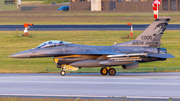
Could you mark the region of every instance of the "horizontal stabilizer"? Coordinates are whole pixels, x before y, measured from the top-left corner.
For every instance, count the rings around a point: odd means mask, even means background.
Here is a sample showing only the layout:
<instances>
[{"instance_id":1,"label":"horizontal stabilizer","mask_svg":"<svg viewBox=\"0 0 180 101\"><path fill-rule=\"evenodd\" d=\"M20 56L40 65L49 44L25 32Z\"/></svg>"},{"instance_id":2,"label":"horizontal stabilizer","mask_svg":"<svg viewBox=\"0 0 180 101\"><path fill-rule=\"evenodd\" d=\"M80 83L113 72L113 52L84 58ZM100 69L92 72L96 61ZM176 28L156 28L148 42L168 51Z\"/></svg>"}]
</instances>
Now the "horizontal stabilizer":
<instances>
[{"instance_id":1,"label":"horizontal stabilizer","mask_svg":"<svg viewBox=\"0 0 180 101\"><path fill-rule=\"evenodd\" d=\"M171 54L150 54L147 56L151 57L162 58L173 58L175 57Z\"/></svg>"}]
</instances>

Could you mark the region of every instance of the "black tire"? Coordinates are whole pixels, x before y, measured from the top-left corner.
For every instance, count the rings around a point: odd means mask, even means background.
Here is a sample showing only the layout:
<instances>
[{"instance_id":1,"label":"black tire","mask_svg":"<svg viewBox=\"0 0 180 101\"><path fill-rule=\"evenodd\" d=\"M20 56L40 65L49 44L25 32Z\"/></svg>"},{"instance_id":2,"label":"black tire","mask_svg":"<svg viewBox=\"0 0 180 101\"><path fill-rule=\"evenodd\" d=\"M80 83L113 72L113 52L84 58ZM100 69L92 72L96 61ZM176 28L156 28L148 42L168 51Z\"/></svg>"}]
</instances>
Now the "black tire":
<instances>
[{"instance_id":1,"label":"black tire","mask_svg":"<svg viewBox=\"0 0 180 101\"><path fill-rule=\"evenodd\" d=\"M60 73L63 77L66 73L65 71L61 71Z\"/></svg>"},{"instance_id":2,"label":"black tire","mask_svg":"<svg viewBox=\"0 0 180 101\"><path fill-rule=\"evenodd\" d=\"M109 74L110 76L114 76L116 74L116 70L114 68L110 68L109 70Z\"/></svg>"},{"instance_id":3,"label":"black tire","mask_svg":"<svg viewBox=\"0 0 180 101\"><path fill-rule=\"evenodd\" d=\"M107 75L108 71L106 68L101 68L100 72L102 76L103 75Z\"/></svg>"}]
</instances>

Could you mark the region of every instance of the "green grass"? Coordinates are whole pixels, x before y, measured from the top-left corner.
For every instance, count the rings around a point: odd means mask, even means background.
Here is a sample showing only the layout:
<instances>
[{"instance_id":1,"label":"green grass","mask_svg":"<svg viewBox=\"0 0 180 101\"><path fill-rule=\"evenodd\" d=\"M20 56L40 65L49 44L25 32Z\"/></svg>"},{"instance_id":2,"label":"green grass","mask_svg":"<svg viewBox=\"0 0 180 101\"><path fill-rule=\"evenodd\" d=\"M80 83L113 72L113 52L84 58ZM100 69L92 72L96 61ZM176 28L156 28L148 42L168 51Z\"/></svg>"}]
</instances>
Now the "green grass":
<instances>
[{"instance_id":1,"label":"green grass","mask_svg":"<svg viewBox=\"0 0 180 101\"><path fill-rule=\"evenodd\" d=\"M45 1L43 0L20 0L23 1Z\"/></svg>"},{"instance_id":2,"label":"green grass","mask_svg":"<svg viewBox=\"0 0 180 101\"><path fill-rule=\"evenodd\" d=\"M1 38L0 45L0 72L3 73L17 73L42 72L46 72L48 66L49 68L49 72L59 72L60 70L56 68L56 64L54 63L52 58L36 58L18 59L6 57L8 56L15 53L33 48L37 47L37 46L46 41L51 40L60 40L70 42L77 44L79 44L105 46L113 45L114 42L120 43L132 40L133 39L121 39L120 37L128 35L131 31L31 31L29 32L31 36L32 37L17 37L17 32L15 31L0 31L0 40ZM115 67L117 70L117 72L152 72L155 66L156 66L157 71L180 71L180 66L179 62L180 60L180 56L179 52L180 48L179 41L180 43L180 37L179 35L180 31L165 31L162 38L162 47L164 47L169 51L167 52L172 54L176 57L172 59L167 59L166 61L162 61L145 63L141 63L139 68L134 69L130 70L124 70L119 66ZM78 72L99 72L100 68L83 68L78 70ZM134 35L137 36L143 31L134 31ZM20 30L18 34L22 34L24 33Z\"/></svg>"},{"instance_id":3,"label":"green grass","mask_svg":"<svg viewBox=\"0 0 180 101\"><path fill-rule=\"evenodd\" d=\"M40 10L28 11L14 12L8 13L10 12L2 12L0 15L1 20L0 18L1 25L13 24L17 25L18 24L22 25L25 23L33 23L34 25L43 24L125 24L129 23L136 24L149 24L153 22L154 18L152 13L134 13L128 14L130 13L114 12L100 12L82 11L70 11L58 12L55 10L59 8L59 6L57 7L55 7L54 10ZM160 16L171 16L172 18L169 24L180 24L180 13L160 13L159 17Z\"/></svg>"}]
</instances>

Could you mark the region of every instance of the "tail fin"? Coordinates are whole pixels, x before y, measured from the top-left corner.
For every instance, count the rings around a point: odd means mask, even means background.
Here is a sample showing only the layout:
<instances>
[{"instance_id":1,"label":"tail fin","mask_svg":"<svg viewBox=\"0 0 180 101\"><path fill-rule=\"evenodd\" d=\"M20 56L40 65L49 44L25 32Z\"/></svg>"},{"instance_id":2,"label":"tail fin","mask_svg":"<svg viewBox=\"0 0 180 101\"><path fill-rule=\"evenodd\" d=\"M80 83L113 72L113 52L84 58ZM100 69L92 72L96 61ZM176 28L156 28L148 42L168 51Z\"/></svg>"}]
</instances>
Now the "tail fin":
<instances>
[{"instance_id":1,"label":"tail fin","mask_svg":"<svg viewBox=\"0 0 180 101\"><path fill-rule=\"evenodd\" d=\"M169 21L170 21L171 17L160 17L158 18L141 33L135 40L119 44L116 45L123 46L141 46L148 47L153 46L160 47L161 43L160 40L167 26Z\"/></svg>"},{"instance_id":2,"label":"tail fin","mask_svg":"<svg viewBox=\"0 0 180 101\"><path fill-rule=\"evenodd\" d=\"M160 41L161 38L167 26L169 21L170 21L171 17L160 17L158 18L147 28L134 40L152 41Z\"/></svg>"}]
</instances>

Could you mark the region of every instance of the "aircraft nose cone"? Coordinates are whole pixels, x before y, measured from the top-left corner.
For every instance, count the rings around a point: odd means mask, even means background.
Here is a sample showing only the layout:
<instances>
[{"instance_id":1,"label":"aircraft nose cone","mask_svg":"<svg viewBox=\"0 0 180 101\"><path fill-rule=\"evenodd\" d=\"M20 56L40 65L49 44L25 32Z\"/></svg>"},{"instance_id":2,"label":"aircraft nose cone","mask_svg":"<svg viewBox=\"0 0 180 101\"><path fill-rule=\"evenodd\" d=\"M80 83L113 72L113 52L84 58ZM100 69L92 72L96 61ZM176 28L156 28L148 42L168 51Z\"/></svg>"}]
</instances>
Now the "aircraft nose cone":
<instances>
[{"instance_id":1,"label":"aircraft nose cone","mask_svg":"<svg viewBox=\"0 0 180 101\"><path fill-rule=\"evenodd\" d=\"M29 58L30 56L29 52L30 53L29 51L21 51L23 52L16 53L9 56L9 57L14 58Z\"/></svg>"}]
</instances>

